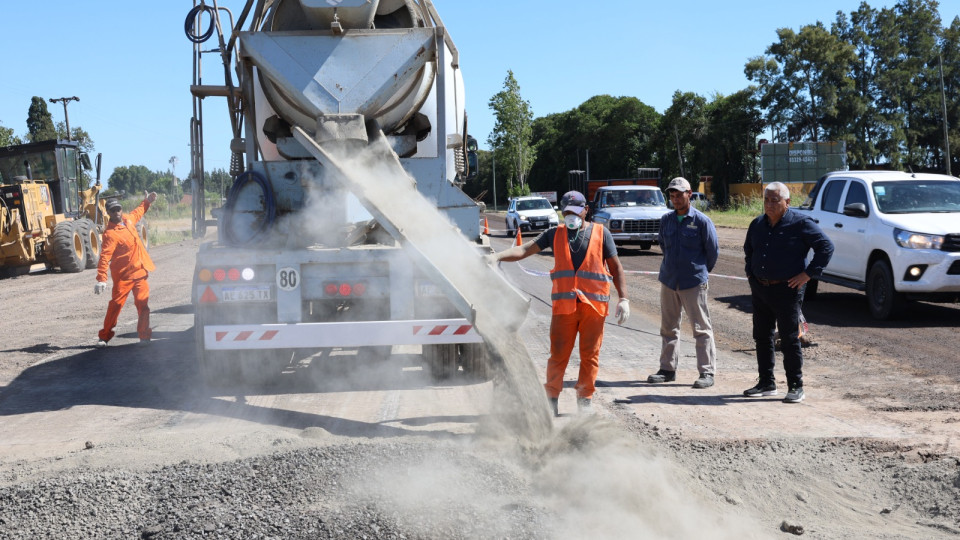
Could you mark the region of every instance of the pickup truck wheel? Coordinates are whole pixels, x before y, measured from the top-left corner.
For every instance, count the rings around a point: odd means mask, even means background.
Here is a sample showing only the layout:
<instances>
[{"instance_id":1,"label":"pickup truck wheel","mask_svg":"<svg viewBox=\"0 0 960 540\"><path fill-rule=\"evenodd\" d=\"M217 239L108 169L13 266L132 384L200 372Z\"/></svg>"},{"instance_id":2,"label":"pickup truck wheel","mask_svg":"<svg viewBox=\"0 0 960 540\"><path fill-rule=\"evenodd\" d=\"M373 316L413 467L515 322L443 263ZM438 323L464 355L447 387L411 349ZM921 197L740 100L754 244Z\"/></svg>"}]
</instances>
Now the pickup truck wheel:
<instances>
[{"instance_id":1,"label":"pickup truck wheel","mask_svg":"<svg viewBox=\"0 0 960 540\"><path fill-rule=\"evenodd\" d=\"M902 309L904 302L904 295L895 291L892 271L888 263L884 259L874 263L869 271L866 286L866 292L871 313L874 318L880 320L886 320L892 318Z\"/></svg>"},{"instance_id":2,"label":"pickup truck wheel","mask_svg":"<svg viewBox=\"0 0 960 540\"><path fill-rule=\"evenodd\" d=\"M652 246L652 242L640 242L639 246L641 250L650 250Z\"/></svg>"}]
</instances>

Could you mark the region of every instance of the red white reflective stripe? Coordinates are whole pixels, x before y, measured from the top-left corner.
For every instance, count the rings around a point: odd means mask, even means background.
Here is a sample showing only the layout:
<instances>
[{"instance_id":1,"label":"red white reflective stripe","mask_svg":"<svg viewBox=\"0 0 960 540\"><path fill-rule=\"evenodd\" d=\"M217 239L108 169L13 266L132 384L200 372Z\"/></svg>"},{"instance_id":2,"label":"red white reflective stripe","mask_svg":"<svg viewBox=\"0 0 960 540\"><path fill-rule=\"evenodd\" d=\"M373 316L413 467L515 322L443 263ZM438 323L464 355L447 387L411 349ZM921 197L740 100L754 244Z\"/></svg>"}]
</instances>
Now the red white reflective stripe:
<instances>
[{"instance_id":1,"label":"red white reflective stripe","mask_svg":"<svg viewBox=\"0 0 960 540\"><path fill-rule=\"evenodd\" d=\"M279 324L247 325L207 325L203 330L205 349L210 350L232 350L300 348L351 347L389 345L479 343L483 341L472 324L464 318L435 320L380 321L360 322Z\"/></svg>"}]
</instances>

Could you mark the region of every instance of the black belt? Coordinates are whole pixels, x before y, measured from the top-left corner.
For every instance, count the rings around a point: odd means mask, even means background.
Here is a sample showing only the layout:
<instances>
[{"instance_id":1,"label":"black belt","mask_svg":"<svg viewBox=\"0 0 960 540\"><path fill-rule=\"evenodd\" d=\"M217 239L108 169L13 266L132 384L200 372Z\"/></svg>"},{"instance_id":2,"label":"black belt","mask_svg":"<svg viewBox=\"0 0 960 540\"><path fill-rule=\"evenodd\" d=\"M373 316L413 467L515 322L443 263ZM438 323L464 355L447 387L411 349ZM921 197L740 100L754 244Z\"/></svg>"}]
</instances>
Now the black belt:
<instances>
[{"instance_id":1,"label":"black belt","mask_svg":"<svg viewBox=\"0 0 960 540\"><path fill-rule=\"evenodd\" d=\"M757 282L764 286L770 286L779 284L786 283L786 280L768 280L756 278Z\"/></svg>"}]
</instances>

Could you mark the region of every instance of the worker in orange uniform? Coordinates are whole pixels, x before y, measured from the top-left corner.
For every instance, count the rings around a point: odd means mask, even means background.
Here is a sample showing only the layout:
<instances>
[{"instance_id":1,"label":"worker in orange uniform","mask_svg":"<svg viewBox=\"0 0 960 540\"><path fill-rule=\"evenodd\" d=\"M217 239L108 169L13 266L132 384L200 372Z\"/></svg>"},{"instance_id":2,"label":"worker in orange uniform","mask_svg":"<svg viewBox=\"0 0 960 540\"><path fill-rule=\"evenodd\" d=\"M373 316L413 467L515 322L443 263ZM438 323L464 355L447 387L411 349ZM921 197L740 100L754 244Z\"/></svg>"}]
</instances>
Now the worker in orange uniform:
<instances>
[{"instance_id":1,"label":"worker in orange uniform","mask_svg":"<svg viewBox=\"0 0 960 540\"><path fill-rule=\"evenodd\" d=\"M112 296L109 302L103 326L99 333L98 347L105 347L115 334L114 330L120 313L131 290L138 313L137 333L141 344L149 343L152 336L149 319L150 311L148 304L149 296L148 273L156 269L136 229L137 224L158 196L155 192L150 192L136 209L128 214L123 214L121 202L114 200L109 201L106 206L109 222L102 236L101 250L94 293L99 294L105 292L108 266L113 280Z\"/></svg>"},{"instance_id":2,"label":"worker in orange uniform","mask_svg":"<svg viewBox=\"0 0 960 540\"><path fill-rule=\"evenodd\" d=\"M563 377L578 334L580 341L580 369L576 387L578 409L582 413L592 412L592 398L599 367L599 357L612 282L619 296L615 314L618 324L623 324L630 315L629 302L624 293L624 275L610 231L598 224L585 222L586 201L583 195L575 190L562 196L560 205L564 220L563 224L542 233L534 240L487 256L489 263L518 261L552 247L555 263L550 275L552 282L552 316L550 332L551 351L546 373L545 390L555 416L559 416L558 399L563 387Z\"/></svg>"}]
</instances>

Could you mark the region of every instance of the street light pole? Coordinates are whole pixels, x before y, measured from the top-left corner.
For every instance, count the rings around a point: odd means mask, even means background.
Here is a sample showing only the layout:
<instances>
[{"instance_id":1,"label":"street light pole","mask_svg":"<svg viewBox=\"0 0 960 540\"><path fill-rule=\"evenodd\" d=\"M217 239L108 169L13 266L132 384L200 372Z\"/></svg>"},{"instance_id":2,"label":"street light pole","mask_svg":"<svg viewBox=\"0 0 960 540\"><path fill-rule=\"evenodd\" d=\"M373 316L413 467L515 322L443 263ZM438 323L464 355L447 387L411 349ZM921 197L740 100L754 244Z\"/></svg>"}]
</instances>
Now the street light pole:
<instances>
[{"instance_id":1,"label":"street light pole","mask_svg":"<svg viewBox=\"0 0 960 540\"><path fill-rule=\"evenodd\" d=\"M51 98L48 100L52 103L62 102L64 110L65 118L65 122L67 134L67 139L68 141L72 140L71 136L68 113L67 112L67 106L70 101L79 101L79 97L73 96L71 97Z\"/></svg>"}]
</instances>

